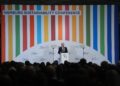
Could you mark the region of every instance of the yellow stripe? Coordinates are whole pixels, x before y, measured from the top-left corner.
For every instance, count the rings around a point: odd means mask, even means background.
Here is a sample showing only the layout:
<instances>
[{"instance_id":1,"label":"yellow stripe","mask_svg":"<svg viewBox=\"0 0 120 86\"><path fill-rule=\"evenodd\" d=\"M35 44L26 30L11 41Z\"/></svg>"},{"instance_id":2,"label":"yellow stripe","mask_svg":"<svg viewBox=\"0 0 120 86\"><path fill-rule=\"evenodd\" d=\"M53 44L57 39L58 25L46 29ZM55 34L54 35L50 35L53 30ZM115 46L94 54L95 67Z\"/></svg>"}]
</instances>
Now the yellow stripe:
<instances>
[{"instance_id":1,"label":"yellow stripe","mask_svg":"<svg viewBox=\"0 0 120 86\"><path fill-rule=\"evenodd\" d=\"M48 30L48 16L45 15L44 18L44 42L47 42L49 38L48 37L48 33L49 35ZM44 6L44 10L48 10L48 6Z\"/></svg>"},{"instance_id":2,"label":"yellow stripe","mask_svg":"<svg viewBox=\"0 0 120 86\"><path fill-rule=\"evenodd\" d=\"M44 6L44 10L48 10L48 6Z\"/></svg>"},{"instance_id":3,"label":"yellow stripe","mask_svg":"<svg viewBox=\"0 0 120 86\"><path fill-rule=\"evenodd\" d=\"M72 41L76 41L76 16L74 14L72 17ZM76 6L74 4L72 7L72 10L76 10Z\"/></svg>"},{"instance_id":4,"label":"yellow stripe","mask_svg":"<svg viewBox=\"0 0 120 86\"><path fill-rule=\"evenodd\" d=\"M9 61L12 61L13 55L13 39L12 32L13 34L12 27L12 16L10 14L8 17L8 47L9 45L8 55ZM12 10L12 5L8 5L8 10Z\"/></svg>"},{"instance_id":5,"label":"yellow stripe","mask_svg":"<svg viewBox=\"0 0 120 86\"><path fill-rule=\"evenodd\" d=\"M12 5L8 5L8 10L12 10Z\"/></svg>"},{"instance_id":6,"label":"yellow stripe","mask_svg":"<svg viewBox=\"0 0 120 86\"><path fill-rule=\"evenodd\" d=\"M72 40L75 41L76 41L76 16L72 16Z\"/></svg>"}]
</instances>

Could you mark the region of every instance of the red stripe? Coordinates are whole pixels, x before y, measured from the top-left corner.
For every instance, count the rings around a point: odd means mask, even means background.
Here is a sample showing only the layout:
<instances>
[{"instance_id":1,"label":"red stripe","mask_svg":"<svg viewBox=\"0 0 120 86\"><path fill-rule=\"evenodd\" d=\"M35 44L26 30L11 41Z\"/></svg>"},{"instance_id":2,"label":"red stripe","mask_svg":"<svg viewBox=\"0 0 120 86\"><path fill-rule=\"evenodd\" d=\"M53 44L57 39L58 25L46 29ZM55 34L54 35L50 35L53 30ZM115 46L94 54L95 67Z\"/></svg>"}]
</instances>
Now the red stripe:
<instances>
[{"instance_id":1,"label":"red stripe","mask_svg":"<svg viewBox=\"0 0 120 86\"><path fill-rule=\"evenodd\" d=\"M27 49L27 16L23 16L23 51Z\"/></svg>"},{"instance_id":2,"label":"red stripe","mask_svg":"<svg viewBox=\"0 0 120 86\"><path fill-rule=\"evenodd\" d=\"M30 47L34 46L34 16L32 15L30 15ZM34 5L31 5L30 8L30 10L34 10Z\"/></svg>"},{"instance_id":3,"label":"red stripe","mask_svg":"<svg viewBox=\"0 0 120 86\"><path fill-rule=\"evenodd\" d=\"M27 10L27 6L25 5L23 5L23 10Z\"/></svg>"},{"instance_id":4,"label":"red stripe","mask_svg":"<svg viewBox=\"0 0 120 86\"><path fill-rule=\"evenodd\" d=\"M0 4L0 17L1 15L1 14L2 10L1 12L2 8Z\"/></svg>"},{"instance_id":5,"label":"red stripe","mask_svg":"<svg viewBox=\"0 0 120 86\"><path fill-rule=\"evenodd\" d=\"M55 10L55 6L53 4L51 7L51 10Z\"/></svg>"},{"instance_id":6,"label":"red stripe","mask_svg":"<svg viewBox=\"0 0 120 86\"><path fill-rule=\"evenodd\" d=\"M55 40L55 16L53 14L51 17L51 40ZM51 10L55 10L55 6L51 6Z\"/></svg>"},{"instance_id":7,"label":"red stripe","mask_svg":"<svg viewBox=\"0 0 120 86\"><path fill-rule=\"evenodd\" d=\"M5 9L5 6L4 5L0 5L1 7L1 11Z\"/></svg>"},{"instance_id":8,"label":"red stripe","mask_svg":"<svg viewBox=\"0 0 120 86\"><path fill-rule=\"evenodd\" d=\"M1 61L4 62L5 62L5 41L6 43L5 38L5 16L3 15L1 15L1 21L2 19L1 24ZM1 6L1 10L4 10L6 8L3 6Z\"/></svg>"},{"instance_id":9,"label":"red stripe","mask_svg":"<svg viewBox=\"0 0 120 86\"><path fill-rule=\"evenodd\" d=\"M65 17L65 40L69 40L69 32L70 34L69 25L69 16L67 14ZM65 7L65 10L69 10L69 6L67 4Z\"/></svg>"},{"instance_id":10,"label":"red stripe","mask_svg":"<svg viewBox=\"0 0 120 86\"><path fill-rule=\"evenodd\" d=\"M30 5L30 10L34 10L34 5Z\"/></svg>"},{"instance_id":11,"label":"red stripe","mask_svg":"<svg viewBox=\"0 0 120 86\"><path fill-rule=\"evenodd\" d=\"M65 10L69 10L69 5L65 5Z\"/></svg>"},{"instance_id":12,"label":"red stripe","mask_svg":"<svg viewBox=\"0 0 120 86\"><path fill-rule=\"evenodd\" d=\"M23 15L23 50L24 52L27 48L27 16L25 15ZM23 10L27 10L27 6L23 5Z\"/></svg>"}]
</instances>

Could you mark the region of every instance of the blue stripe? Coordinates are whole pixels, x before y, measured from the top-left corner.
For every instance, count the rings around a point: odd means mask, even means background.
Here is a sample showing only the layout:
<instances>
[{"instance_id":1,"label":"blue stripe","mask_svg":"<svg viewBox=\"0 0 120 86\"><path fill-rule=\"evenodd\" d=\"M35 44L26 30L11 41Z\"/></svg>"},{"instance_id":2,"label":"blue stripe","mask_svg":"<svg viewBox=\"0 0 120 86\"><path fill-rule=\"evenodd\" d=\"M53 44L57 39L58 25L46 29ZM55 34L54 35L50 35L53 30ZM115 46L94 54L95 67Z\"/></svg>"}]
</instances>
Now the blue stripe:
<instances>
[{"instance_id":1,"label":"blue stripe","mask_svg":"<svg viewBox=\"0 0 120 86\"><path fill-rule=\"evenodd\" d=\"M112 51L111 53L112 48L111 37L111 5L108 5L107 8L107 49L108 53L107 51L108 57L108 59L111 63L112 61Z\"/></svg>"},{"instance_id":2,"label":"blue stripe","mask_svg":"<svg viewBox=\"0 0 120 86\"><path fill-rule=\"evenodd\" d=\"M115 53L115 63L119 63L118 62L120 58L118 57L120 57L119 54L119 30L118 23L119 25L118 21L118 17L119 19L118 14L118 5L115 5L115 12L114 10L115 16L114 20L115 26L114 24L115 28L114 34L115 36L114 35L115 39L114 37L115 41L115 51L114 49Z\"/></svg>"},{"instance_id":3,"label":"blue stripe","mask_svg":"<svg viewBox=\"0 0 120 86\"><path fill-rule=\"evenodd\" d=\"M98 44L97 39L98 41L97 36L98 38L97 33L98 35L97 26L97 5L93 5L93 48L96 50L98 50Z\"/></svg>"},{"instance_id":4,"label":"blue stripe","mask_svg":"<svg viewBox=\"0 0 120 86\"><path fill-rule=\"evenodd\" d=\"M41 16L37 16L37 44L40 44L42 42L42 38L41 25ZM37 8L37 10L41 10L41 6L38 5Z\"/></svg>"},{"instance_id":5,"label":"blue stripe","mask_svg":"<svg viewBox=\"0 0 120 86\"><path fill-rule=\"evenodd\" d=\"M41 6L39 5L37 5L37 10L41 10Z\"/></svg>"}]
</instances>

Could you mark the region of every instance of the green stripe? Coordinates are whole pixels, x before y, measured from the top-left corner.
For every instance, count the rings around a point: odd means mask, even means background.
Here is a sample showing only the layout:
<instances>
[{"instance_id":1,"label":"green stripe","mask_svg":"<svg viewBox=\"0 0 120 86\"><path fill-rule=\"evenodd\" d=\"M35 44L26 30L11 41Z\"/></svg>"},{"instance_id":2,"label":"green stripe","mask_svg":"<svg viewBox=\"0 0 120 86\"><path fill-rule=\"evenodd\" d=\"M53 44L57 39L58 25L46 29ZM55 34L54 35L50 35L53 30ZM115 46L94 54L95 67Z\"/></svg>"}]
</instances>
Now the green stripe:
<instances>
[{"instance_id":1,"label":"green stripe","mask_svg":"<svg viewBox=\"0 0 120 86\"><path fill-rule=\"evenodd\" d=\"M87 5L86 8L86 43L89 47L90 45L90 5Z\"/></svg>"},{"instance_id":2,"label":"green stripe","mask_svg":"<svg viewBox=\"0 0 120 86\"><path fill-rule=\"evenodd\" d=\"M101 54L105 55L104 54L105 50L105 41L104 34L105 36L104 29L105 29L104 26L105 21L104 20L105 16L104 15L104 5L101 5L100 8L100 50Z\"/></svg>"},{"instance_id":3,"label":"green stripe","mask_svg":"<svg viewBox=\"0 0 120 86\"><path fill-rule=\"evenodd\" d=\"M16 55L17 57L20 53L20 17L21 16L17 15L15 17L15 23L16 27L15 25L16 31ZM19 5L16 5L15 8L15 10L19 10L20 9Z\"/></svg>"}]
</instances>

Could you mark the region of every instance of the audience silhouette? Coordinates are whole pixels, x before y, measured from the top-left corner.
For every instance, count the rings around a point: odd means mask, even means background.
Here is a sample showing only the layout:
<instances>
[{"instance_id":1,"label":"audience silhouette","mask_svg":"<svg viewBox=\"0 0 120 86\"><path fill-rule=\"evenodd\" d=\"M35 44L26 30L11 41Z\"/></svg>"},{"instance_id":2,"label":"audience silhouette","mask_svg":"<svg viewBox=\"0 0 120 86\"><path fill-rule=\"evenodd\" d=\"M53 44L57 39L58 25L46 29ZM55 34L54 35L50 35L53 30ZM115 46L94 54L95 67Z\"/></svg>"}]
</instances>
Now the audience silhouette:
<instances>
[{"instance_id":1,"label":"audience silhouette","mask_svg":"<svg viewBox=\"0 0 120 86\"><path fill-rule=\"evenodd\" d=\"M120 63L119 61L117 65L110 64L104 60L101 64L102 65L98 65L94 63L90 62L86 63L88 62L83 58L77 63L72 63L65 61L64 64L58 64L57 60L56 62L55 60L52 64L48 62L47 63L41 62L43 63L36 63L32 64L28 61L25 61L25 63L19 62L15 62L13 61L9 62L5 62L1 64L0 65L0 85L3 86L120 86Z\"/></svg>"}]
</instances>

